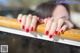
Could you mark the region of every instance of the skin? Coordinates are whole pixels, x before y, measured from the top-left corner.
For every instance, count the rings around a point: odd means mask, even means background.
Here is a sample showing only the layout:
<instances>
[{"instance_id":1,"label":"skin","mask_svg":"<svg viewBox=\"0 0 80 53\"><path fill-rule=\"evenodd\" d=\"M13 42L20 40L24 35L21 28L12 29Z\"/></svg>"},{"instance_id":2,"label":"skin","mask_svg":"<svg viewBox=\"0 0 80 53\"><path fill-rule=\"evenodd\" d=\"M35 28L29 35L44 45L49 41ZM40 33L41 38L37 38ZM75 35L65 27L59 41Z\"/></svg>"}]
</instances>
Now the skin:
<instances>
[{"instance_id":1,"label":"skin","mask_svg":"<svg viewBox=\"0 0 80 53\"><path fill-rule=\"evenodd\" d=\"M45 33L45 34L49 36L49 38L53 38L52 37L59 34L60 33L65 33L63 32L67 29L71 29L73 26L73 25L69 20L68 22L69 16L69 15L65 7L61 5L57 5L52 14L52 15L51 19L50 17L43 19L45 20L41 19L35 15L34 16L30 14L29 15L25 15L19 14L18 16L18 20L20 23L22 27L22 31L23 30L27 32L34 31L36 26L37 22L44 23L46 24ZM64 14L64 12L65 12L65 13Z\"/></svg>"}]
</instances>

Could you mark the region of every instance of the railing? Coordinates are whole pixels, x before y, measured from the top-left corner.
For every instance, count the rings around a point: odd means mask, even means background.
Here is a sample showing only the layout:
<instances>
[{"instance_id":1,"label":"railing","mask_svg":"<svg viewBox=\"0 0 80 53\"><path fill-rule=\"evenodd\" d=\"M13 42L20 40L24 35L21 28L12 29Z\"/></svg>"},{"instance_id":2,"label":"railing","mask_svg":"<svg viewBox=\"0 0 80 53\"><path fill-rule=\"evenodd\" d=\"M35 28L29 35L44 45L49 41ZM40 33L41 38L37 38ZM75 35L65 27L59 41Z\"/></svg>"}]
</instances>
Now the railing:
<instances>
[{"instance_id":1,"label":"railing","mask_svg":"<svg viewBox=\"0 0 80 53\"><path fill-rule=\"evenodd\" d=\"M18 30L18 31L22 31L23 34L21 35L25 35L25 33L21 30L21 26L17 20L18 19L8 18L0 16L0 27L0 31L2 28L1 27L5 27L10 28L8 31L9 33L11 29L15 29L16 32ZM75 40L72 42L77 41L78 41L78 46L80 46L80 30L78 29L71 29L66 31L62 34L58 34L60 35L55 37L66 39L73 40ZM41 33L39 34L44 34L45 32L45 24L37 24L37 26L34 32ZM18 34L17 32L15 33ZM66 44L68 44L67 42ZM4 28L4 29L5 29L6 28ZM5 30L3 30L3 31L4 31ZM13 33L14 33L14 32L13 31ZM20 34L21 34L21 33L20 32ZM77 44L77 43L76 42L76 44ZM17 29L17 30L16 30L16 29Z\"/></svg>"}]
</instances>

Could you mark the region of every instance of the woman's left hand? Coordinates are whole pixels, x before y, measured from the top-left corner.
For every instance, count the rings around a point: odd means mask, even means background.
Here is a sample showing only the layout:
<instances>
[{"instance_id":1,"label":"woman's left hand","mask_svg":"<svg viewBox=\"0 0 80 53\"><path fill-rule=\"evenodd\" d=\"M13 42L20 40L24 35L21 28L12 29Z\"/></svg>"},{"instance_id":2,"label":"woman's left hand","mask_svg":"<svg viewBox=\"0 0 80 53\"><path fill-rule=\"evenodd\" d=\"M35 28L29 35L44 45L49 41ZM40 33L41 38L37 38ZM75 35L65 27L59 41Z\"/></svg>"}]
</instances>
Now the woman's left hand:
<instances>
[{"instance_id":1,"label":"woman's left hand","mask_svg":"<svg viewBox=\"0 0 80 53\"><path fill-rule=\"evenodd\" d=\"M46 25L45 32L46 35L49 35L49 38L51 38L56 35L59 35L59 33L64 33L66 29L70 29L74 26L73 25L69 20L65 20L60 18L61 19L56 19L50 18L49 20L49 17L47 21L45 21ZM46 19L45 18L45 20L46 20Z\"/></svg>"}]
</instances>

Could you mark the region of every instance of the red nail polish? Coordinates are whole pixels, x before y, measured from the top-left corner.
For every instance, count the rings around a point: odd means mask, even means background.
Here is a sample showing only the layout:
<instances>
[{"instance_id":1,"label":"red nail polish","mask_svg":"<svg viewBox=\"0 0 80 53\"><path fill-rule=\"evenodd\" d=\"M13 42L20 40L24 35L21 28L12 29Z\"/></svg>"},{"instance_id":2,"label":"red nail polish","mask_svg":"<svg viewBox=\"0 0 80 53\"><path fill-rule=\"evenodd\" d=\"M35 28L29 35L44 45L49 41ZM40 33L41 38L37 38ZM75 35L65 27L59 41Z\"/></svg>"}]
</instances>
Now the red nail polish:
<instances>
[{"instance_id":1,"label":"red nail polish","mask_svg":"<svg viewBox=\"0 0 80 53\"><path fill-rule=\"evenodd\" d=\"M29 29L26 29L26 32L29 32Z\"/></svg>"},{"instance_id":2,"label":"red nail polish","mask_svg":"<svg viewBox=\"0 0 80 53\"><path fill-rule=\"evenodd\" d=\"M22 27L23 31L25 27L23 24Z\"/></svg>"},{"instance_id":3,"label":"red nail polish","mask_svg":"<svg viewBox=\"0 0 80 53\"><path fill-rule=\"evenodd\" d=\"M22 22L20 19L19 22Z\"/></svg>"},{"instance_id":4,"label":"red nail polish","mask_svg":"<svg viewBox=\"0 0 80 53\"><path fill-rule=\"evenodd\" d=\"M49 33L49 31L46 31L46 35L50 34Z\"/></svg>"},{"instance_id":5,"label":"red nail polish","mask_svg":"<svg viewBox=\"0 0 80 53\"><path fill-rule=\"evenodd\" d=\"M49 38L52 38L53 36L54 35L49 35Z\"/></svg>"},{"instance_id":6,"label":"red nail polish","mask_svg":"<svg viewBox=\"0 0 80 53\"><path fill-rule=\"evenodd\" d=\"M61 29L61 33L64 33L63 29L62 31Z\"/></svg>"},{"instance_id":7,"label":"red nail polish","mask_svg":"<svg viewBox=\"0 0 80 53\"><path fill-rule=\"evenodd\" d=\"M33 31L34 29L32 26L30 30Z\"/></svg>"},{"instance_id":8,"label":"red nail polish","mask_svg":"<svg viewBox=\"0 0 80 53\"><path fill-rule=\"evenodd\" d=\"M53 32L57 35L58 35L58 31Z\"/></svg>"}]
</instances>

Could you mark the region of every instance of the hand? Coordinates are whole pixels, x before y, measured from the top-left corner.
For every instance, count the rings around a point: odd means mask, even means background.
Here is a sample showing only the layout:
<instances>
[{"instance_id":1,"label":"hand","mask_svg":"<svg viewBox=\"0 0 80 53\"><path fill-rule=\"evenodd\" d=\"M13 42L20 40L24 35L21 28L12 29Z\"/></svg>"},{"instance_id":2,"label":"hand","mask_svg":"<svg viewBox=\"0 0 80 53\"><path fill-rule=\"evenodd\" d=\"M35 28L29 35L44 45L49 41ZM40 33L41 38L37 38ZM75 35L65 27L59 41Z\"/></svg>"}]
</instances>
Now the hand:
<instances>
[{"instance_id":1,"label":"hand","mask_svg":"<svg viewBox=\"0 0 80 53\"><path fill-rule=\"evenodd\" d=\"M49 18L47 19L49 20L45 21L46 24L45 33L47 36L48 34L50 39L51 38L56 35L59 35L59 33L65 33L63 32L67 29L71 29L73 26L73 24L68 20L60 19L62 18L58 19Z\"/></svg>"},{"instance_id":2,"label":"hand","mask_svg":"<svg viewBox=\"0 0 80 53\"><path fill-rule=\"evenodd\" d=\"M29 15L25 15L19 14L18 16L18 20L21 25L22 30L25 30L27 32L34 31L37 23L37 21L41 23L43 23L40 18L34 15L33 17L30 13Z\"/></svg>"}]
</instances>

